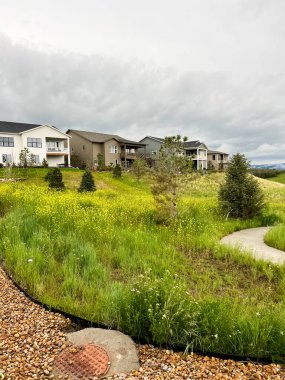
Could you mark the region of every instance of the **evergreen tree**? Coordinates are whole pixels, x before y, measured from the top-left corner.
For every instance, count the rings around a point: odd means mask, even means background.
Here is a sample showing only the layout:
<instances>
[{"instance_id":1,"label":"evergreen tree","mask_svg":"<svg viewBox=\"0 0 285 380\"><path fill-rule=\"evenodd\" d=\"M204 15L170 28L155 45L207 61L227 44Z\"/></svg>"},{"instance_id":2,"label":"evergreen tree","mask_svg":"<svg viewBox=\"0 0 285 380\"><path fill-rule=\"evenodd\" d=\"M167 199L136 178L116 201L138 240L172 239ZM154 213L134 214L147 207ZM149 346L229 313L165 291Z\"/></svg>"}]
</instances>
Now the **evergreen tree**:
<instances>
[{"instance_id":1,"label":"evergreen tree","mask_svg":"<svg viewBox=\"0 0 285 380\"><path fill-rule=\"evenodd\" d=\"M120 178L122 175L122 170L120 165L116 164L113 170L113 177L116 178Z\"/></svg>"},{"instance_id":2,"label":"evergreen tree","mask_svg":"<svg viewBox=\"0 0 285 380\"><path fill-rule=\"evenodd\" d=\"M177 200L181 189L189 177L187 176L192 170L192 160L190 156L186 156L184 148L184 144L187 140L186 136L182 139L180 135L175 136L166 137L162 146L153 172L154 180L151 190L156 204L156 211L157 221L160 223L168 224L172 219L177 217L178 213L177 208Z\"/></svg>"},{"instance_id":3,"label":"evergreen tree","mask_svg":"<svg viewBox=\"0 0 285 380\"><path fill-rule=\"evenodd\" d=\"M66 189L62 179L62 174L59 168L53 168L47 173L46 177L49 183L49 188L54 189L58 191Z\"/></svg>"},{"instance_id":4,"label":"evergreen tree","mask_svg":"<svg viewBox=\"0 0 285 380\"><path fill-rule=\"evenodd\" d=\"M256 179L249 173L250 165L245 156L238 153L233 156L229 163L226 173L225 181L221 186L219 192L219 203L221 211L228 217L245 219L254 217L260 214L264 207L264 197L261 189Z\"/></svg>"},{"instance_id":5,"label":"evergreen tree","mask_svg":"<svg viewBox=\"0 0 285 380\"><path fill-rule=\"evenodd\" d=\"M91 192L96 190L96 188L93 176L90 170L85 170L81 180L80 187L78 188L78 192Z\"/></svg>"}]
</instances>

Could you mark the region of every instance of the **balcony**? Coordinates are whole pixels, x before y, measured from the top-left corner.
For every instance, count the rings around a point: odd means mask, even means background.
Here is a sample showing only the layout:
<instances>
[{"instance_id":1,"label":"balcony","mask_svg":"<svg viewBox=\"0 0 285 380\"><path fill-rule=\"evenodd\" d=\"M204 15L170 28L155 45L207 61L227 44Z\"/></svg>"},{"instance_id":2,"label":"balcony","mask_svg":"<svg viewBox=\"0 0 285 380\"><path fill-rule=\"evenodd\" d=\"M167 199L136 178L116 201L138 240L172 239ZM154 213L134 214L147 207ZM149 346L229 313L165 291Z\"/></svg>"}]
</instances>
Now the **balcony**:
<instances>
[{"instance_id":1,"label":"balcony","mask_svg":"<svg viewBox=\"0 0 285 380\"><path fill-rule=\"evenodd\" d=\"M123 159L127 159L134 160L136 158L137 154L138 153L127 153L129 152L125 153L124 150L121 154L121 158Z\"/></svg>"},{"instance_id":2,"label":"balcony","mask_svg":"<svg viewBox=\"0 0 285 380\"><path fill-rule=\"evenodd\" d=\"M58 155L56 156L64 155L68 155L68 150L67 148L55 147L47 147L47 155Z\"/></svg>"}]
</instances>

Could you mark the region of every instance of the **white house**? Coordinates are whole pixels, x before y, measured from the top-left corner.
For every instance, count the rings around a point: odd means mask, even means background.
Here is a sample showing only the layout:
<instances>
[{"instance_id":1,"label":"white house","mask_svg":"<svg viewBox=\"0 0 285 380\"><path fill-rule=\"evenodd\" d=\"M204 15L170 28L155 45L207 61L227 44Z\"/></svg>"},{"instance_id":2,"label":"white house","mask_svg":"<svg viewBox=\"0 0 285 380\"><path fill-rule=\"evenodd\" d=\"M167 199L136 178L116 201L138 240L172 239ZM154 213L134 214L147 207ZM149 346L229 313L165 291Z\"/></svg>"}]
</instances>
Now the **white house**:
<instances>
[{"instance_id":1,"label":"white house","mask_svg":"<svg viewBox=\"0 0 285 380\"><path fill-rule=\"evenodd\" d=\"M20 152L25 148L29 149L30 153L34 155L36 164L40 165L43 161L43 159L47 160L49 166L53 167L65 164L70 165L70 155L69 142L70 136L62 132L56 127L49 125L19 123L0 121L0 164L6 165L10 163L18 164Z\"/></svg>"}]
</instances>

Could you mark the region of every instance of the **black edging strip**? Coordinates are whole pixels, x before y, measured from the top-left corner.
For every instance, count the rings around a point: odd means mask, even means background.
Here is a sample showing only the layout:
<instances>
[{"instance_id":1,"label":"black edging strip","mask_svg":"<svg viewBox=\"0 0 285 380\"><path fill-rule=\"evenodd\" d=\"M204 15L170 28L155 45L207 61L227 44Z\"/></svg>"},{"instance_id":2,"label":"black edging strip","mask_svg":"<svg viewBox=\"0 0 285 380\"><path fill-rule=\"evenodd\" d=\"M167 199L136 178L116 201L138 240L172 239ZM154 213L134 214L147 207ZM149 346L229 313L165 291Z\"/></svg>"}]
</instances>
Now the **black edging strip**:
<instances>
[{"instance_id":1,"label":"black edging strip","mask_svg":"<svg viewBox=\"0 0 285 380\"><path fill-rule=\"evenodd\" d=\"M90 327L103 329L110 330L110 327L104 324L97 323L80 317L76 316L64 311L48 305L35 298L28 293L28 291L21 287L13 278L7 271L2 262L2 266L1 266L8 278L18 290L24 294L29 300L38 305L42 307L46 310L55 313L59 314L69 319L74 324L84 328L90 328ZM225 354L210 352L195 351L194 353L200 356L204 356L213 357L225 360L232 360L242 362L249 362L261 364L271 364L273 361L269 359L248 356L244 356ZM185 351L185 346L179 345L171 345L163 344L158 347L154 342L143 339L136 337L130 336L137 344L150 344L158 348L171 349L176 352L181 352Z\"/></svg>"}]
</instances>

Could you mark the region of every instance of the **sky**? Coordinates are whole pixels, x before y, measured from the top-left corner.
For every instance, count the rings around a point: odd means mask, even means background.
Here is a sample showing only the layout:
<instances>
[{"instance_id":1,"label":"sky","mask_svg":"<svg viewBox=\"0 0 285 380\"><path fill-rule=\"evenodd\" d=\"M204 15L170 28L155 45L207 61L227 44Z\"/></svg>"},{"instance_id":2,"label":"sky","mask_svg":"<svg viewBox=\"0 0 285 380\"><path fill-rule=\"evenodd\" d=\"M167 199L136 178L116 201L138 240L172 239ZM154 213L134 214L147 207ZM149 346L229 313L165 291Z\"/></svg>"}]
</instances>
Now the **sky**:
<instances>
[{"instance_id":1,"label":"sky","mask_svg":"<svg viewBox=\"0 0 285 380\"><path fill-rule=\"evenodd\" d=\"M48 0L0 0L0 120L30 123L46 123L54 125L62 130L77 129L116 134L138 141L148 135L159 137L179 134L191 140L200 140L210 148L230 153L243 152L253 164L285 162L285 0L279 0Z\"/></svg>"}]
</instances>

